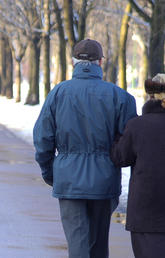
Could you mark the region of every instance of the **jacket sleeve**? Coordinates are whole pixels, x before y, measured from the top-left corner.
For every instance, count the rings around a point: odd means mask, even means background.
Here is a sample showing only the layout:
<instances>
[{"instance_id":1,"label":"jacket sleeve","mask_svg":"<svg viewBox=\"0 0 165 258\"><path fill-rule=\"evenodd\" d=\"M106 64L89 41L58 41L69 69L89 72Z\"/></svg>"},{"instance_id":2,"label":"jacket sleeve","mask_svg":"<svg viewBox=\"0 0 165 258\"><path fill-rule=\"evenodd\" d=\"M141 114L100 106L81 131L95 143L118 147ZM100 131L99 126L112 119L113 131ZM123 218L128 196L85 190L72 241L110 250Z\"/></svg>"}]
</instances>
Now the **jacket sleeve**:
<instances>
[{"instance_id":1,"label":"jacket sleeve","mask_svg":"<svg viewBox=\"0 0 165 258\"><path fill-rule=\"evenodd\" d=\"M136 107L136 103L134 97L126 92L125 91L125 96L122 96L122 100L120 105L120 109L117 124L117 130L116 134L123 134L123 132L128 121L129 120L132 118L137 116Z\"/></svg>"},{"instance_id":2,"label":"jacket sleeve","mask_svg":"<svg viewBox=\"0 0 165 258\"><path fill-rule=\"evenodd\" d=\"M136 161L136 153L134 147L132 132L128 121L128 123L124 131L123 135L117 138L113 144L111 149L111 153L110 156L112 161L115 165L117 167L121 167L134 166L134 165Z\"/></svg>"},{"instance_id":3,"label":"jacket sleeve","mask_svg":"<svg viewBox=\"0 0 165 258\"><path fill-rule=\"evenodd\" d=\"M35 124L33 131L33 138L35 149L36 149L35 158L39 165L41 169L43 178L46 183L52 186L53 184L53 163L55 155L56 147L55 136L56 132L55 115L55 108L56 104L55 101L55 97L57 89L56 88L54 92L53 89L48 95L40 113L40 114Z\"/></svg>"}]
</instances>

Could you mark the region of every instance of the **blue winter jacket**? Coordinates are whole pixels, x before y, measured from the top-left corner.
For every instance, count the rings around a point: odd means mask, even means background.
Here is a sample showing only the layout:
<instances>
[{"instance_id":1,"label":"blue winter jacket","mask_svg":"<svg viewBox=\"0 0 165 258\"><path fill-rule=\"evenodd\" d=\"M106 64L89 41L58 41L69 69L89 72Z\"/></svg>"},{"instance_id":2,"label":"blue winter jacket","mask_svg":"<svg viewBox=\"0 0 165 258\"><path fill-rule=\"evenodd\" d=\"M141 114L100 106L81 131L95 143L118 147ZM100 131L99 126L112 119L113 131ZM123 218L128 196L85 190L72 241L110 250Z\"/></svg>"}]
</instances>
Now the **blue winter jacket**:
<instances>
[{"instance_id":1,"label":"blue winter jacket","mask_svg":"<svg viewBox=\"0 0 165 258\"><path fill-rule=\"evenodd\" d=\"M112 162L109 155L112 143L116 134L122 134L124 128L127 121L136 115L136 107L134 98L129 94L114 84L106 82L102 80L102 70L100 66L93 64L80 63L75 66L72 79L60 83L50 92L44 104L34 128L34 143L36 150L36 160L40 165L45 182L53 186L53 196L59 198L88 199L105 199L118 197L121 192L121 176L120 169L117 169Z\"/></svg>"}]
</instances>

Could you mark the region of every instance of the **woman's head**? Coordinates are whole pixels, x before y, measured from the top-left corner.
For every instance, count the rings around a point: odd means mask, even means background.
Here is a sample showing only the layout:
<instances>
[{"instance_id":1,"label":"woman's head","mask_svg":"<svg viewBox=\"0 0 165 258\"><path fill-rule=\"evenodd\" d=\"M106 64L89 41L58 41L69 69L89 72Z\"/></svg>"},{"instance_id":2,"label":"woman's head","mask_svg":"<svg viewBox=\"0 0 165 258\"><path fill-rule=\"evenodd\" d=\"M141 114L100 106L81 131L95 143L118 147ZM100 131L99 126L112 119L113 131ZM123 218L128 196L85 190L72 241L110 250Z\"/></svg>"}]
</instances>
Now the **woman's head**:
<instances>
[{"instance_id":1,"label":"woman's head","mask_svg":"<svg viewBox=\"0 0 165 258\"><path fill-rule=\"evenodd\" d=\"M160 73L156 75L156 76L151 79L147 79L145 82L145 89L146 93L148 93L151 99L157 100L161 100L162 107L165 108L165 74L162 74Z\"/></svg>"}]
</instances>

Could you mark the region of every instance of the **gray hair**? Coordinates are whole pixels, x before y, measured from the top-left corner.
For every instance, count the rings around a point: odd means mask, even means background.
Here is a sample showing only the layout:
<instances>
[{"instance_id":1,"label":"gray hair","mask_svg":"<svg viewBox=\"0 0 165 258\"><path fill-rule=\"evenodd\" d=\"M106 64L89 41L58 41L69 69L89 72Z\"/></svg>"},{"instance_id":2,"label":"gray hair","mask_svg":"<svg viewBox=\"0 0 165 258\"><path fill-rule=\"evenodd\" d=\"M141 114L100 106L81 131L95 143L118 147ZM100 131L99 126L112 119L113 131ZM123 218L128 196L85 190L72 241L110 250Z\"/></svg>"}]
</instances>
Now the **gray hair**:
<instances>
[{"instance_id":1,"label":"gray hair","mask_svg":"<svg viewBox=\"0 0 165 258\"><path fill-rule=\"evenodd\" d=\"M73 65L74 66L79 63L81 62L88 65L93 64L95 64L99 65L99 60L95 60L93 61L87 60L77 59L74 57L72 57Z\"/></svg>"}]
</instances>

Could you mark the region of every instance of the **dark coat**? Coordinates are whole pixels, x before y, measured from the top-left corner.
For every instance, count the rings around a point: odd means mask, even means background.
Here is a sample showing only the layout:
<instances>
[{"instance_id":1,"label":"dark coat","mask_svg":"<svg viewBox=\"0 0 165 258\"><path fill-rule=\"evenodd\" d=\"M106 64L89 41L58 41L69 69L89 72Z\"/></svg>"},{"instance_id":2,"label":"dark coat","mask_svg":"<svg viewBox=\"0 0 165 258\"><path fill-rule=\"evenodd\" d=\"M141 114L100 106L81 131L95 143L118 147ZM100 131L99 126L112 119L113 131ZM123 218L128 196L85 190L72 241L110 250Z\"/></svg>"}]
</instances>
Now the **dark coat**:
<instances>
[{"instance_id":1,"label":"dark coat","mask_svg":"<svg viewBox=\"0 0 165 258\"><path fill-rule=\"evenodd\" d=\"M131 166L131 174L129 186L126 229L130 231L139 232L165 232L165 109L161 107L161 101L150 100L143 106L143 115L132 119L128 122L123 135L116 144L115 143L111 154L111 158L117 167Z\"/></svg>"},{"instance_id":2,"label":"dark coat","mask_svg":"<svg viewBox=\"0 0 165 258\"><path fill-rule=\"evenodd\" d=\"M102 80L102 70L100 66L93 64L80 63L75 66L72 79L58 84L49 94L45 102L39 117L36 122L34 129L34 143L36 150L36 159L40 166L42 171L42 176L47 183L53 185L53 196L58 198L95 199L104 199L115 198L119 196L121 192L121 176L120 169L117 169L111 161L109 156L109 152L116 132L123 133L126 124L129 119L136 116L136 107L134 97L115 85ZM55 156L56 149L59 154Z\"/></svg>"}]
</instances>

